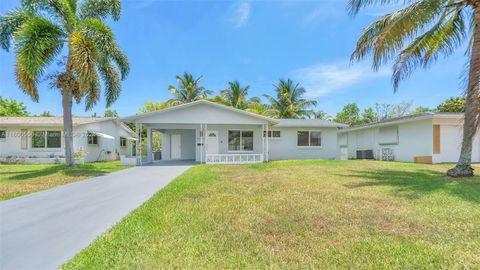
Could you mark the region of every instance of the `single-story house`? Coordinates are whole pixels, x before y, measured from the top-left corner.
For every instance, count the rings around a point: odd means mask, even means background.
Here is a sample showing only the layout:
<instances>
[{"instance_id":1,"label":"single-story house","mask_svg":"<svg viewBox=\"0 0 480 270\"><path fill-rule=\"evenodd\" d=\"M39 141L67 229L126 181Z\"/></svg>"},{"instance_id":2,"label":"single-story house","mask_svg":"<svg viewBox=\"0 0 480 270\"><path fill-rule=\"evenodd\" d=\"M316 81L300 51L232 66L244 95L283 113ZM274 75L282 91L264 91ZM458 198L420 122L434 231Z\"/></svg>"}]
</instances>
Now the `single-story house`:
<instances>
[{"instance_id":1,"label":"single-story house","mask_svg":"<svg viewBox=\"0 0 480 270\"><path fill-rule=\"evenodd\" d=\"M63 117L0 117L0 162L9 163L64 163ZM89 162L118 159L120 155L131 155L132 151L132 140L134 140L135 134L130 128L116 118L102 117L73 117L73 137L74 153L84 161Z\"/></svg>"},{"instance_id":2,"label":"single-story house","mask_svg":"<svg viewBox=\"0 0 480 270\"><path fill-rule=\"evenodd\" d=\"M366 159L391 160L409 162L434 163L457 162L460 154L463 131L463 113L422 113L403 117L390 119L356 127L341 129L338 134L338 142L341 154L341 159ZM473 141L472 162L480 162L480 143L478 132Z\"/></svg>"},{"instance_id":3,"label":"single-story house","mask_svg":"<svg viewBox=\"0 0 480 270\"><path fill-rule=\"evenodd\" d=\"M146 129L147 138L146 143L147 155L140 158L141 143L137 143L137 164L141 164L166 160L194 160L198 162L212 164L245 163L261 162L271 160L294 159L339 159L340 154L337 142L337 132L339 127L345 127L345 125L329 121L312 119L275 119L205 100L200 100L193 102L152 112L130 116L122 119L124 122L135 123L137 136L141 141L142 131ZM161 132L161 154L152 151L152 132Z\"/></svg>"}]
</instances>

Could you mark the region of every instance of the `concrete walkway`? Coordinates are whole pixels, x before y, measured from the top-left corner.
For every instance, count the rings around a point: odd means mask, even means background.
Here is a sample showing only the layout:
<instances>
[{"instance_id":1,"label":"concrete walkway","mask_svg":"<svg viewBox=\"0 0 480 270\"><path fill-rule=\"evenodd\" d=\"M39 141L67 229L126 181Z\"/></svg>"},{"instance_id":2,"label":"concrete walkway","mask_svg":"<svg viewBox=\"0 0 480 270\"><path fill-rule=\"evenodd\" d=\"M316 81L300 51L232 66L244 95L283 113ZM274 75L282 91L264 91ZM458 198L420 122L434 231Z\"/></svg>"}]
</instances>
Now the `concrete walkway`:
<instances>
[{"instance_id":1,"label":"concrete walkway","mask_svg":"<svg viewBox=\"0 0 480 270\"><path fill-rule=\"evenodd\" d=\"M193 162L178 162L176 163L163 163L156 166L135 167L106 175L74 183L0 202L0 269L4 270L9 269L56 269L71 258L130 212L139 206L176 177L192 166Z\"/></svg>"}]
</instances>

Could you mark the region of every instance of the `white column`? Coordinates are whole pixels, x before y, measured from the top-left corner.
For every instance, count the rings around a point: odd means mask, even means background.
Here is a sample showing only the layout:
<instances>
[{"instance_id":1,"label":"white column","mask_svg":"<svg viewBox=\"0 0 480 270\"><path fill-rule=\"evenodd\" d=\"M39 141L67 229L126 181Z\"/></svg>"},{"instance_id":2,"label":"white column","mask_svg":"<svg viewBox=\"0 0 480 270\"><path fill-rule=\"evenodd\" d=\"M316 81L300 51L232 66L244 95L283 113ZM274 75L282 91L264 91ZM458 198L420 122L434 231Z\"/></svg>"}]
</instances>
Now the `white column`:
<instances>
[{"instance_id":1,"label":"white column","mask_svg":"<svg viewBox=\"0 0 480 270\"><path fill-rule=\"evenodd\" d=\"M204 134L205 142L205 158L206 156L205 160L207 160L208 150L208 124L205 124L205 130Z\"/></svg>"},{"instance_id":2,"label":"white column","mask_svg":"<svg viewBox=\"0 0 480 270\"><path fill-rule=\"evenodd\" d=\"M268 132L269 125L267 122L266 129L266 136L267 134L266 139L267 137L266 142L266 160L268 163L269 159L269 147Z\"/></svg>"},{"instance_id":3,"label":"white column","mask_svg":"<svg viewBox=\"0 0 480 270\"><path fill-rule=\"evenodd\" d=\"M262 134L261 132L262 140L262 159L265 160L265 142L266 138L268 141L268 134L266 134L265 133L265 126L266 125L262 124ZM264 133L265 135L264 137Z\"/></svg>"},{"instance_id":4,"label":"white column","mask_svg":"<svg viewBox=\"0 0 480 270\"><path fill-rule=\"evenodd\" d=\"M142 123L140 123L139 128L139 150L140 162L140 166L142 166L143 165L142 160L142 155L141 151L142 143L142 133L143 127Z\"/></svg>"},{"instance_id":5,"label":"white column","mask_svg":"<svg viewBox=\"0 0 480 270\"><path fill-rule=\"evenodd\" d=\"M153 159L152 154L153 156L152 147L152 140L153 136L152 135L152 131L150 127L147 127L147 162L149 162L153 161Z\"/></svg>"},{"instance_id":6,"label":"white column","mask_svg":"<svg viewBox=\"0 0 480 270\"><path fill-rule=\"evenodd\" d=\"M140 142L139 137L139 127L137 122L135 122L135 128L136 140L137 138L135 145L135 151L136 155L137 165L140 165L139 154L140 156L139 145Z\"/></svg>"},{"instance_id":7,"label":"white column","mask_svg":"<svg viewBox=\"0 0 480 270\"><path fill-rule=\"evenodd\" d=\"M203 130L203 126L204 125L200 124L199 136L200 138L200 161L202 165L203 162L203 135L204 137Z\"/></svg>"}]
</instances>

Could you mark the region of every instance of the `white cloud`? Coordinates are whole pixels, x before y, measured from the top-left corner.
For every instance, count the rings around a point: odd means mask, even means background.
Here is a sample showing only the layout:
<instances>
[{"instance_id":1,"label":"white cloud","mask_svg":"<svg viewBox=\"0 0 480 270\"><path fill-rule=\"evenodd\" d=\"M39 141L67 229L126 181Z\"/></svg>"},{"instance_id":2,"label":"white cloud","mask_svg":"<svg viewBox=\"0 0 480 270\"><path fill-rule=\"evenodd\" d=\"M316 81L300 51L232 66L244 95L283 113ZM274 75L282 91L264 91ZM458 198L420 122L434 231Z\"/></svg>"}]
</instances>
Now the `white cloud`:
<instances>
[{"instance_id":1,"label":"white cloud","mask_svg":"<svg viewBox=\"0 0 480 270\"><path fill-rule=\"evenodd\" d=\"M232 7L232 11L230 13L229 17L229 21L234 24L234 26L238 28L246 25L250 16L251 9L251 5L250 1L240 1L235 3Z\"/></svg>"},{"instance_id":2,"label":"white cloud","mask_svg":"<svg viewBox=\"0 0 480 270\"><path fill-rule=\"evenodd\" d=\"M349 65L348 61L340 61L342 62L327 63L323 63L309 66L295 70L291 74L293 79L299 82L304 86L307 91L306 95L312 98L315 98L327 95L333 92L341 91L351 86L374 79L391 75L389 69L381 69L377 72L372 71L370 66L363 64L359 64Z\"/></svg>"}]
</instances>

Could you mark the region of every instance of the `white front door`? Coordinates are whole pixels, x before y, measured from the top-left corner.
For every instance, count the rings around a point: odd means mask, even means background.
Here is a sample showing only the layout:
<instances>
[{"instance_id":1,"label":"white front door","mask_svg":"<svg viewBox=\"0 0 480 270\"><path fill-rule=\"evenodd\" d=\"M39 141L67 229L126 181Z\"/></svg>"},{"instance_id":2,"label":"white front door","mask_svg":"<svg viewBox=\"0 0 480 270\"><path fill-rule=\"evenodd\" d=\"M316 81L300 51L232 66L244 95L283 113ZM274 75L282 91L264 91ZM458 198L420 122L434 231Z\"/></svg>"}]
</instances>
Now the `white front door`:
<instances>
[{"instance_id":1,"label":"white front door","mask_svg":"<svg viewBox=\"0 0 480 270\"><path fill-rule=\"evenodd\" d=\"M207 153L210 154L218 154L219 152L219 148L218 131L208 131L207 134Z\"/></svg>"},{"instance_id":2,"label":"white front door","mask_svg":"<svg viewBox=\"0 0 480 270\"><path fill-rule=\"evenodd\" d=\"M340 150L341 154L340 152L340 160L348 160L348 147L341 147Z\"/></svg>"},{"instance_id":3,"label":"white front door","mask_svg":"<svg viewBox=\"0 0 480 270\"><path fill-rule=\"evenodd\" d=\"M172 134L171 137L171 159L180 159L181 157L181 135L179 134Z\"/></svg>"}]
</instances>

